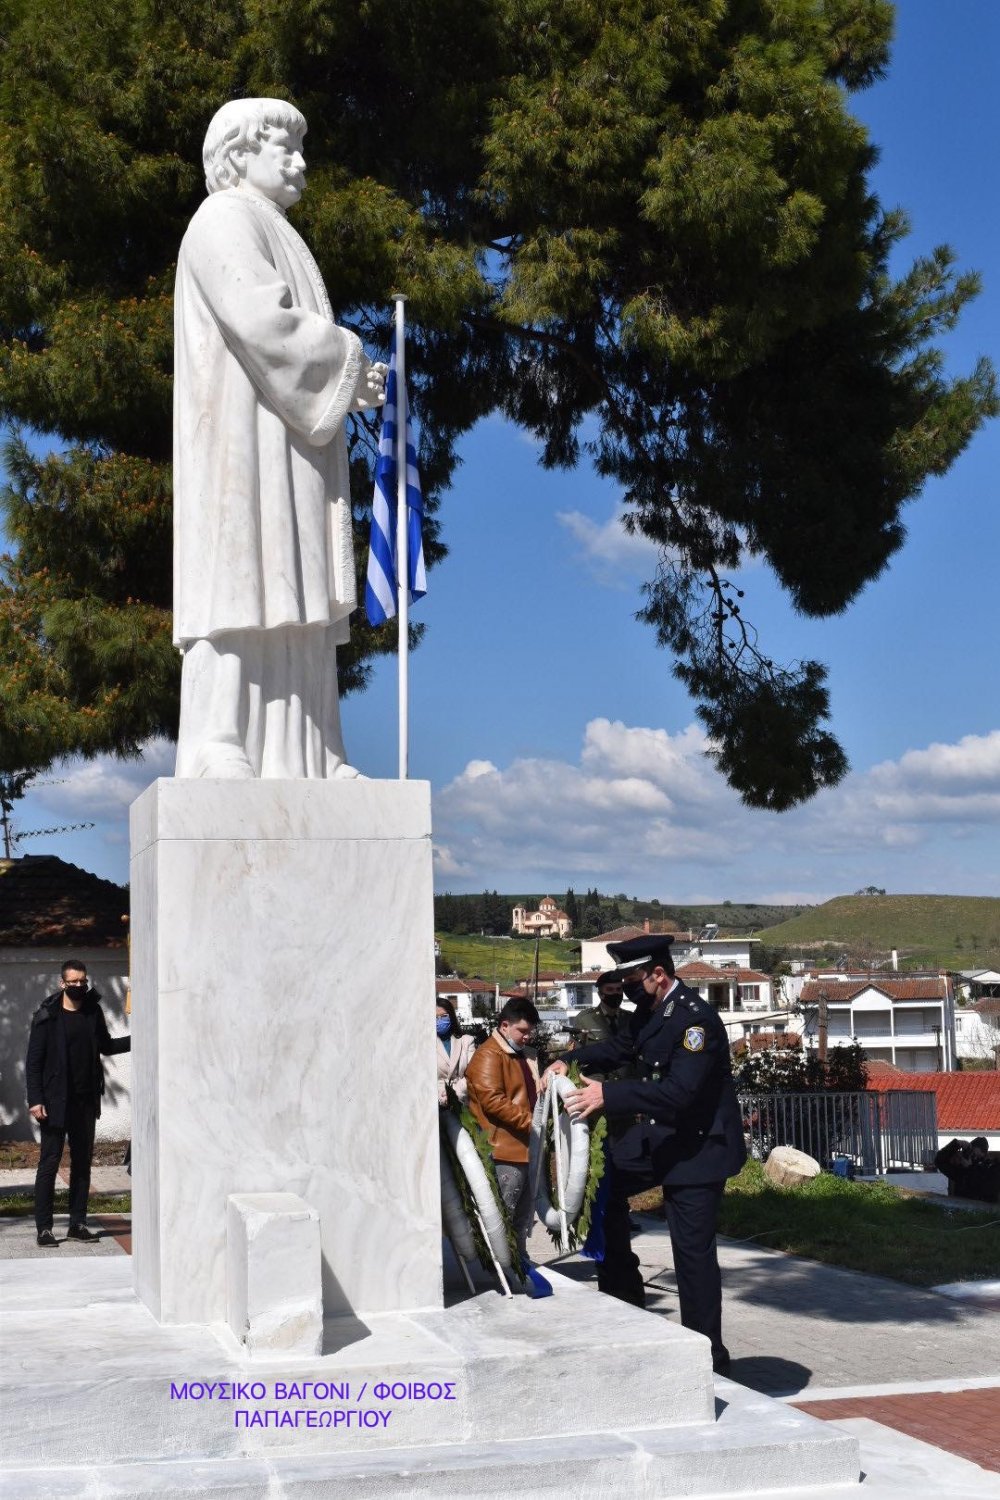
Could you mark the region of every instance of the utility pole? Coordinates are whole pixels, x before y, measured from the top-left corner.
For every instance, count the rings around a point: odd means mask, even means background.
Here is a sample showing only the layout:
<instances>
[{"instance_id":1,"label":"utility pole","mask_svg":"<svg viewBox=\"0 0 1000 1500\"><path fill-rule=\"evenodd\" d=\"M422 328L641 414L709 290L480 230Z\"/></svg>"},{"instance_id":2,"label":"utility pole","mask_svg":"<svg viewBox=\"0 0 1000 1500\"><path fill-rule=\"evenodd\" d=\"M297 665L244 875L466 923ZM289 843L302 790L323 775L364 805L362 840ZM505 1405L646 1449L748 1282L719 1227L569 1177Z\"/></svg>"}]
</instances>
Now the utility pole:
<instances>
[{"instance_id":1,"label":"utility pole","mask_svg":"<svg viewBox=\"0 0 1000 1500\"><path fill-rule=\"evenodd\" d=\"M821 988L818 995L818 1019L817 1023L818 1039L818 1060L825 1065L827 1061L828 1041L828 995L825 988Z\"/></svg>"}]
</instances>

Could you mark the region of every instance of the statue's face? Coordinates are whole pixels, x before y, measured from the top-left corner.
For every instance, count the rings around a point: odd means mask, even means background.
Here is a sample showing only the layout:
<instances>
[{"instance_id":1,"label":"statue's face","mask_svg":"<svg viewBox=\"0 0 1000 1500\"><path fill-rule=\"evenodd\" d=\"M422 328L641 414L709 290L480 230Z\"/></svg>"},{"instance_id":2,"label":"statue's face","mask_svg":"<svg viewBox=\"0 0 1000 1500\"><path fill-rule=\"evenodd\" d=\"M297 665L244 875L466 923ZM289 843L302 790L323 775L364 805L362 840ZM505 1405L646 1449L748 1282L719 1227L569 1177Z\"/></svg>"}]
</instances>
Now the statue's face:
<instances>
[{"instance_id":1,"label":"statue's face","mask_svg":"<svg viewBox=\"0 0 1000 1500\"><path fill-rule=\"evenodd\" d=\"M305 187L305 162L302 154L300 137L280 128L269 127L267 135L260 143L259 151L248 150L242 154L244 169L243 181L247 187L284 209L291 207L300 199Z\"/></svg>"}]
</instances>

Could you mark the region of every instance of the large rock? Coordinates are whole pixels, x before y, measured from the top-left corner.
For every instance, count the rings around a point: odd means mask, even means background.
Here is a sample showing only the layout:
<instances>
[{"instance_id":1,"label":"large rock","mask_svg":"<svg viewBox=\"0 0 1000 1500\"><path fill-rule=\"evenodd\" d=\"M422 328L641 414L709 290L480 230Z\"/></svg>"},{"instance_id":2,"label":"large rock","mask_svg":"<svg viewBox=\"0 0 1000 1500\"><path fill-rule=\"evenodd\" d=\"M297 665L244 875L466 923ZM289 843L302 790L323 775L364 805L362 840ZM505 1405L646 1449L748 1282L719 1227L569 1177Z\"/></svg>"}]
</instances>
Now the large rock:
<instances>
[{"instance_id":1,"label":"large rock","mask_svg":"<svg viewBox=\"0 0 1000 1500\"><path fill-rule=\"evenodd\" d=\"M798 1187L820 1174L821 1168L820 1163L807 1154L793 1147L787 1146L778 1146L772 1150L764 1166L764 1173L774 1185L782 1187Z\"/></svg>"}]
</instances>

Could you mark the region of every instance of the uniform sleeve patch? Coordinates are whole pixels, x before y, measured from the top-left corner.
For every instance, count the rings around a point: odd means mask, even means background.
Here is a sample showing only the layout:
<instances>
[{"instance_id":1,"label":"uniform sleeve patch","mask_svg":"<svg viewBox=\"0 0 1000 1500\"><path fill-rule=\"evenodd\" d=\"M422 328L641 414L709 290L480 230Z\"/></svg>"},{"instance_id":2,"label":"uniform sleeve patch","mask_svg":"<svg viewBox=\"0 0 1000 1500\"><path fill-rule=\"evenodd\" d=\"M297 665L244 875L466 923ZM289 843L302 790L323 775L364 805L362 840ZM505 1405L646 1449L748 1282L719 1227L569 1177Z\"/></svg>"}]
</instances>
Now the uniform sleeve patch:
<instances>
[{"instance_id":1,"label":"uniform sleeve patch","mask_svg":"<svg viewBox=\"0 0 1000 1500\"><path fill-rule=\"evenodd\" d=\"M683 1039L683 1045L686 1050L693 1052L699 1052L703 1050L705 1045L705 1029L701 1027L691 1027L686 1030Z\"/></svg>"}]
</instances>

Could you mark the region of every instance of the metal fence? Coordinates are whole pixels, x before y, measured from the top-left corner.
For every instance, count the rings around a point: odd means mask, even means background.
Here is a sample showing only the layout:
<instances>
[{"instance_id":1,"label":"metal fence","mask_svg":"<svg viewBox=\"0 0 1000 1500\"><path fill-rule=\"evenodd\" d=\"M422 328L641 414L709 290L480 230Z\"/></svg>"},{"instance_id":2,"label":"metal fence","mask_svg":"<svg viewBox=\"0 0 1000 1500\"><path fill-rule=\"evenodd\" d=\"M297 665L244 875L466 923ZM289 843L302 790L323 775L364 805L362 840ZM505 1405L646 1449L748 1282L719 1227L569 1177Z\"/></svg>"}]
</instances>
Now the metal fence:
<instances>
[{"instance_id":1,"label":"metal fence","mask_svg":"<svg viewBox=\"0 0 1000 1500\"><path fill-rule=\"evenodd\" d=\"M828 1168L835 1158L848 1158L864 1175L876 1175L897 1167L920 1168L931 1165L938 1148L936 1096L930 1091L849 1092L740 1094L744 1128L751 1156L763 1161L775 1145L795 1145Z\"/></svg>"}]
</instances>

